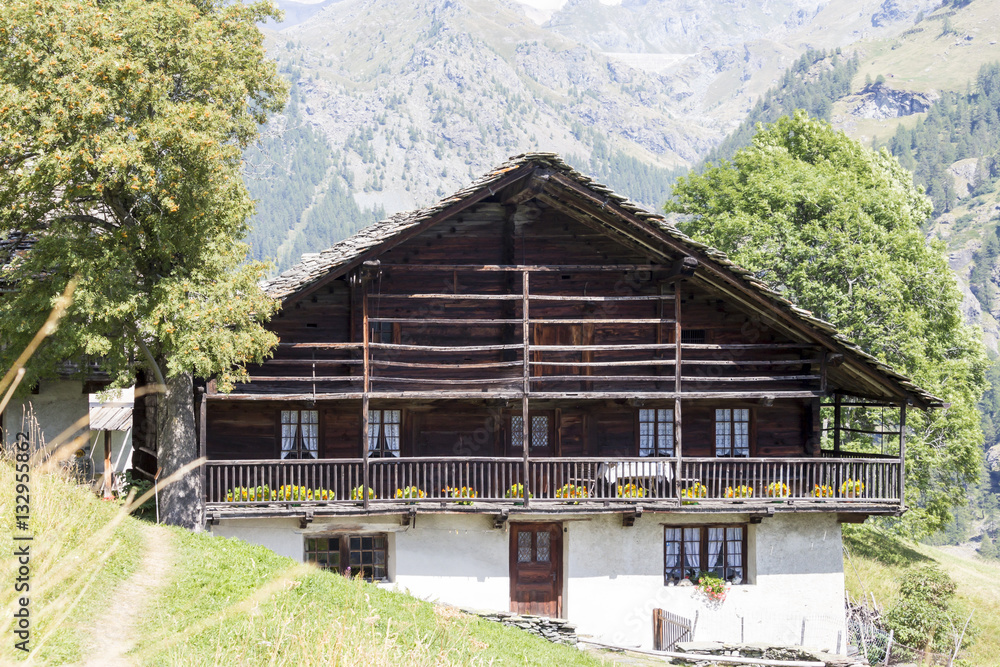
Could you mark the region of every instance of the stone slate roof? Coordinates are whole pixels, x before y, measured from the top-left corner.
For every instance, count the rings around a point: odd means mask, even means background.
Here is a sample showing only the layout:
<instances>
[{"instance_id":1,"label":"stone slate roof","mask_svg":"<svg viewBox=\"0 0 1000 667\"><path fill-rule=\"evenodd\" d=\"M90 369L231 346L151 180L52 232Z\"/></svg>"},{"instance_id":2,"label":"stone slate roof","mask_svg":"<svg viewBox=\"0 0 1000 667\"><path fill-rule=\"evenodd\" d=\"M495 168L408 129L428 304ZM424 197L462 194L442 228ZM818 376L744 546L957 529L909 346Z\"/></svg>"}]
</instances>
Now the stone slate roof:
<instances>
[{"instance_id":1,"label":"stone slate roof","mask_svg":"<svg viewBox=\"0 0 1000 667\"><path fill-rule=\"evenodd\" d=\"M689 237L662 215L650 212L602 184L572 168L555 153L533 152L516 155L457 192L428 207L396 214L372 225L318 253L305 253L297 264L262 285L265 292L273 298L283 300L352 262L365 253L408 229L415 227L453 206L495 184L514 170L532 165L561 173L598 195L628 215L656 226L666 235L682 243L696 254L722 266L742 281L747 289L763 296L787 314L834 340L872 370L889 378L929 407L943 407L943 402L870 354L839 332L834 325L814 316L810 311L800 308L762 281L754 273L731 261L726 253Z\"/></svg>"}]
</instances>

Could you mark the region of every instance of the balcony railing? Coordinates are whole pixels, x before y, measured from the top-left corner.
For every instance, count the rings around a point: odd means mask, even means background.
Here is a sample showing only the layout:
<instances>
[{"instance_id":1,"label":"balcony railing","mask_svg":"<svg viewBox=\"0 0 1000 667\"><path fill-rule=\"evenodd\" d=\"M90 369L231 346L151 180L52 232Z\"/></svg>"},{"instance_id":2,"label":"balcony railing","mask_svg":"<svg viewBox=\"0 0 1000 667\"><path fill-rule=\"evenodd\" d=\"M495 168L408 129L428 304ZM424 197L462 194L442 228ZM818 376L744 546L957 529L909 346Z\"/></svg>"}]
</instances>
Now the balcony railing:
<instances>
[{"instance_id":1,"label":"balcony railing","mask_svg":"<svg viewBox=\"0 0 1000 667\"><path fill-rule=\"evenodd\" d=\"M332 395L416 393L435 393L448 396L493 392L548 397L569 393L673 395L710 395L725 392L766 393L799 397L817 395L825 390L825 358L820 346L794 342L709 344L683 340L677 331L682 320L681 306L660 277L670 266L446 266L410 264L380 267L391 271L406 291L381 290L381 281L363 285L359 328L361 341L290 341L281 343L274 358L250 370L251 383L237 387L236 395L270 393ZM458 292L459 275L479 290ZM453 291L441 291L441 279L446 276ZM573 281L562 281L561 275L587 277ZM643 280L624 280L621 276L641 275Z\"/></svg>"},{"instance_id":2,"label":"balcony railing","mask_svg":"<svg viewBox=\"0 0 1000 667\"><path fill-rule=\"evenodd\" d=\"M638 503L675 505L780 503L789 504L816 503L900 506L900 460L880 458L685 458L679 462L676 458L530 458L463 457L459 458L419 457L413 458L370 459L366 467L364 459L208 461L205 467L206 500L209 508L285 508L293 506L335 506L448 505L564 505L584 506Z\"/></svg>"}]
</instances>

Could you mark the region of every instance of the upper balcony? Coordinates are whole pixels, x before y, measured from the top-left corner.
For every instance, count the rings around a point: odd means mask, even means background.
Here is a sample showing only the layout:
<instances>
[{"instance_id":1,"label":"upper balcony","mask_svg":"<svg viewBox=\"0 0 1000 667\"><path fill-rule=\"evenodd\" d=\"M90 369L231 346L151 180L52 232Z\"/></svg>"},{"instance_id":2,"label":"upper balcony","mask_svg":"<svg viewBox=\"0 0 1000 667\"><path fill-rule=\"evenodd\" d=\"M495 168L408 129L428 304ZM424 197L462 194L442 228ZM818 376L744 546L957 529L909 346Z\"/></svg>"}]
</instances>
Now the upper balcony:
<instances>
[{"instance_id":1,"label":"upper balcony","mask_svg":"<svg viewBox=\"0 0 1000 667\"><path fill-rule=\"evenodd\" d=\"M369 262L351 287L324 295L330 306L317 305L315 316L292 313L275 358L252 370L250 384L238 386L231 399L264 394L288 397L436 397L557 398L583 395L595 398L701 398L722 396L807 398L825 393L828 354L816 345L792 342L739 312L730 312L715 295L696 292L671 279L677 267L648 265L572 266L432 265L383 265ZM330 319L335 308L346 325ZM706 337L706 322L714 334Z\"/></svg>"},{"instance_id":2,"label":"upper balcony","mask_svg":"<svg viewBox=\"0 0 1000 667\"><path fill-rule=\"evenodd\" d=\"M680 510L694 512L726 511L762 515L792 511L833 511L849 514L897 514L902 511L902 467L899 457L825 452L821 458L719 458L633 457L597 458L433 457L365 459L210 461L205 466L206 511L210 517L261 516L296 516L423 511L460 511L482 513L556 512L563 513L614 511L629 513Z\"/></svg>"}]
</instances>

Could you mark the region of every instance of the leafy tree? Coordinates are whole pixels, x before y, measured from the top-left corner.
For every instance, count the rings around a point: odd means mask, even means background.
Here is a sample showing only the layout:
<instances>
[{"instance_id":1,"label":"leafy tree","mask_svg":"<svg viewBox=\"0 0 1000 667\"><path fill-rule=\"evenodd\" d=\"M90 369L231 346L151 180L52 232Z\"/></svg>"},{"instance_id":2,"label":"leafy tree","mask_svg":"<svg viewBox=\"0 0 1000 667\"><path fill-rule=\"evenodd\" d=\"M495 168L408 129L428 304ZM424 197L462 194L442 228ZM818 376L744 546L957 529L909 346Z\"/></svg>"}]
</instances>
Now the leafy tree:
<instances>
[{"instance_id":1,"label":"leafy tree","mask_svg":"<svg viewBox=\"0 0 1000 667\"><path fill-rule=\"evenodd\" d=\"M165 386L158 410L157 438L160 461L167 475L195 457L192 377L218 377L223 389L245 374L244 364L262 359L277 340L261 325L277 307L256 284L265 267L256 263L242 264L246 250L241 241L252 206L240 175L241 157L268 112L281 108L287 91L266 57L257 23L277 14L268 2L246 3L212 0L6 0L0 13L0 235L34 238L31 252L5 266L0 280L18 287L0 302L0 367L41 324L55 297L74 275L79 276L74 302L55 338L36 354L25 385L68 360L96 358L118 386L132 384L139 369L146 369ZM189 475L163 491L166 521L179 524L196 524L199 476Z\"/></svg>"},{"instance_id":2,"label":"leafy tree","mask_svg":"<svg viewBox=\"0 0 1000 667\"><path fill-rule=\"evenodd\" d=\"M952 621L951 602L957 586L949 575L934 565L925 565L913 569L905 573L901 580L899 600L889 609L884 618L886 625L894 631L895 640L905 646L943 651L953 651L958 634Z\"/></svg>"},{"instance_id":3,"label":"leafy tree","mask_svg":"<svg viewBox=\"0 0 1000 667\"><path fill-rule=\"evenodd\" d=\"M824 123L799 112L757 132L751 145L735 155L734 160L679 180L666 210L691 216L681 227L689 234L729 253L734 260L785 293L788 298L831 323L878 358L910 375L919 384L951 405L945 409L910 413L907 443L907 495L917 509L905 514L907 526L917 533L938 528L948 519L950 507L965 502L964 485L977 479L981 466L982 433L976 404L984 389L985 356L978 336L963 321L959 306L962 300L939 243L927 244L918 227L930 212L929 202L912 186L912 178L888 153L869 150Z\"/></svg>"}]
</instances>

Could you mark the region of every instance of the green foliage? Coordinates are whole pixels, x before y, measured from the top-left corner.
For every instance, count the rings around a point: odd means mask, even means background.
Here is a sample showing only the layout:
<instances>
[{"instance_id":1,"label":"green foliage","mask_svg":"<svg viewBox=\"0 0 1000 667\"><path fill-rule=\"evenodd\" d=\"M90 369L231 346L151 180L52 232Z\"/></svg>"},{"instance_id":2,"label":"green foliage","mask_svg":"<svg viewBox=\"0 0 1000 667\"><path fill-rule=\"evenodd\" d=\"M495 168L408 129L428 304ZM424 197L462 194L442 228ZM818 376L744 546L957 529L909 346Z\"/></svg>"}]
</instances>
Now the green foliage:
<instances>
[{"instance_id":1,"label":"green foliage","mask_svg":"<svg viewBox=\"0 0 1000 667\"><path fill-rule=\"evenodd\" d=\"M924 565L906 572L900 583L900 598L884 616L885 625L894 631L895 640L903 645L914 648L930 647L939 651L950 651L954 649L952 634L953 628L950 612L951 601L955 593L956 585L949 575L935 565Z\"/></svg>"},{"instance_id":2,"label":"green foliage","mask_svg":"<svg viewBox=\"0 0 1000 667\"><path fill-rule=\"evenodd\" d=\"M978 551L979 555L985 559L994 560L1000 557L1000 552L997 548L994 541L988 533L984 533Z\"/></svg>"},{"instance_id":3,"label":"green foliage","mask_svg":"<svg viewBox=\"0 0 1000 667\"><path fill-rule=\"evenodd\" d=\"M0 235L28 235L36 240L31 252L6 266L0 279L19 288L0 303L0 368L40 326L57 295L73 276L80 276L74 302L57 336L36 355L25 385L67 359L98 357L117 385L131 384L136 366L147 364L137 350L147 348L166 375L218 376L223 389L245 375L244 364L260 360L277 341L262 325L276 307L258 288L265 267L258 263L243 264L245 249L241 242L252 206L239 173L243 150L256 138L258 125L283 104L285 88L264 52L262 35L255 25L276 13L266 1L250 4L220 0L112 0L96 3L85 0L10 0L0 15Z\"/></svg>"},{"instance_id":4,"label":"green foliage","mask_svg":"<svg viewBox=\"0 0 1000 667\"><path fill-rule=\"evenodd\" d=\"M948 519L950 507L965 502L964 484L976 480L980 471L982 434L975 406L983 391L986 358L977 334L964 324L959 308L961 298L939 243L927 244L918 227L931 211L928 202L912 185L911 176L887 153L870 151L824 123L799 112L759 131L751 145L725 164L679 180L666 210L691 216L682 226L685 232L723 251L796 303L828 321L875 356L914 378L917 384L951 404L947 410L911 411L907 444L907 503L913 508L903 521L915 532L937 529Z\"/></svg>"},{"instance_id":5,"label":"green foliage","mask_svg":"<svg viewBox=\"0 0 1000 667\"><path fill-rule=\"evenodd\" d=\"M952 210L957 199L969 194L975 196L990 191L1000 174L1000 61L981 66L971 91L964 93L945 91L922 119L909 131L900 124L894 136L886 145L904 167L914 172L914 182L925 190L933 201L935 215ZM955 161L974 157L978 158L976 175L971 193L956 192L953 178L948 169Z\"/></svg>"},{"instance_id":6,"label":"green foliage","mask_svg":"<svg viewBox=\"0 0 1000 667\"><path fill-rule=\"evenodd\" d=\"M804 109L810 116L829 120L833 102L849 94L851 81L858 68L859 62L856 55L849 59L842 59L838 53L810 49L786 71L781 83L769 90L758 102L736 130L707 155L704 163L711 163L731 158L736 151L750 144L759 124L773 123L781 116L790 115L798 109Z\"/></svg>"}]
</instances>

